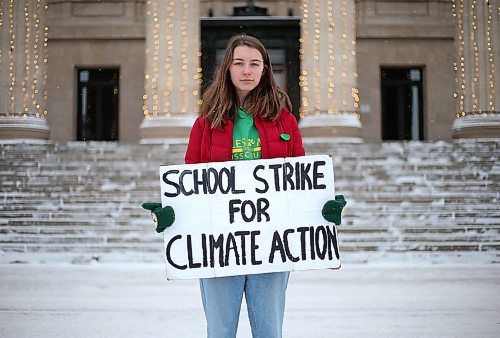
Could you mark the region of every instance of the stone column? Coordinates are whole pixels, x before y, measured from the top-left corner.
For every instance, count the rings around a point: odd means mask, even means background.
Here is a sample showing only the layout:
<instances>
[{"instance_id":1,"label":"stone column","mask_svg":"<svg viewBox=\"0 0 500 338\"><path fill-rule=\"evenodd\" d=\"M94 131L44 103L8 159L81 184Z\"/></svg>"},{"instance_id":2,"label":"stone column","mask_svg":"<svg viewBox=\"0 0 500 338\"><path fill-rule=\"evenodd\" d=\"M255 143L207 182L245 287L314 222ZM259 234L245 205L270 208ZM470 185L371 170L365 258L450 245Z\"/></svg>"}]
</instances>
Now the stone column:
<instances>
[{"instance_id":1,"label":"stone column","mask_svg":"<svg viewBox=\"0 0 500 338\"><path fill-rule=\"evenodd\" d=\"M1 0L0 6L0 139L49 139L49 127L46 121L47 112L46 107L47 94L46 90L47 66L47 39L48 29L45 23L47 7L46 0Z\"/></svg>"},{"instance_id":2,"label":"stone column","mask_svg":"<svg viewBox=\"0 0 500 338\"><path fill-rule=\"evenodd\" d=\"M500 88L500 36L499 13L499 0L453 0L453 14L456 26L456 34L457 60L455 64L456 76L456 91L457 105L456 118L451 130L453 138L500 138L500 96L498 92Z\"/></svg>"},{"instance_id":3,"label":"stone column","mask_svg":"<svg viewBox=\"0 0 500 338\"><path fill-rule=\"evenodd\" d=\"M197 112L199 104L199 90L201 78L201 69L199 64L200 54L199 1L179 0L147 0L145 93L143 109L144 119L140 126L141 143L169 142L167 143L186 142Z\"/></svg>"},{"instance_id":4,"label":"stone column","mask_svg":"<svg viewBox=\"0 0 500 338\"><path fill-rule=\"evenodd\" d=\"M301 94L300 123L301 133L305 140L310 139L329 141L334 140L341 140L353 142L361 142L361 123L359 119L358 105L359 101L357 83L355 32L355 0L301 0L301 7L302 16L301 25L301 46L300 53L302 69L300 79Z\"/></svg>"}]
</instances>

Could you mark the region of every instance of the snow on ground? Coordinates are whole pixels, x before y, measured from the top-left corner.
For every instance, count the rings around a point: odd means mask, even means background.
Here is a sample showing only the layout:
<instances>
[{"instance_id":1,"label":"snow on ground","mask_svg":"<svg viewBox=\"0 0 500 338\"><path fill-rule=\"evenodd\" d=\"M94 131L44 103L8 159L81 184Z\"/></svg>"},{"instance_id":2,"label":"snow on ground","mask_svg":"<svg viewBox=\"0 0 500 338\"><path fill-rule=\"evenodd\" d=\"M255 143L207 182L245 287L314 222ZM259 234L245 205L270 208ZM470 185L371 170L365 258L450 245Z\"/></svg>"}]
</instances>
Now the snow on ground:
<instances>
[{"instance_id":1,"label":"snow on ground","mask_svg":"<svg viewBox=\"0 0 500 338\"><path fill-rule=\"evenodd\" d=\"M293 272L289 284L284 334L285 338L362 337L440 337L500 337L500 266L496 264L413 264L346 264L338 271L325 270ZM197 280L166 281L163 263L100 263L72 264L52 262L44 264L0 264L0 337L150 337L201 338L205 336L205 324ZM243 305L238 338L251 338L246 311Z\"/></svg>"}]
</instances>

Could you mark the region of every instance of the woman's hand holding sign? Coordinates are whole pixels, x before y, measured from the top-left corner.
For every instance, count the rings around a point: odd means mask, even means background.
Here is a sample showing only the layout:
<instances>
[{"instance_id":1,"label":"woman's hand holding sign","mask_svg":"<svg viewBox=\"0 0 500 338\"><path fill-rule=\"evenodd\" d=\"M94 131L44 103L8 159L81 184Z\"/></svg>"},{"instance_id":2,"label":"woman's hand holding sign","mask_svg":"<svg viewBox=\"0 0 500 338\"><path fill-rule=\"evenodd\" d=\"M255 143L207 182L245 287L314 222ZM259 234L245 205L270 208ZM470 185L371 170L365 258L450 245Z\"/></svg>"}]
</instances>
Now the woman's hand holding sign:
<instances>
[{"instance_id":1,"label":"woman's hand holding sign","mask_svg":"<svg viewBox=\"0 0 500 338\"><path fill-rule=\"evenodd\" d=\"M143 208L151 211L151 214L156 226L156 232L159 233L163 232L164 230L172 225L175 219L175 214L173 209L170 205L163 208L161 207L161 203L153 202L146 202L142 204Z\"/></svg>"},{"instance_id":2,"label":"woman's hand holding sign","mask_svg":"<svg viewBox=\"0 0 500 338\"><path fill-rule=\"evenodd\" d=\"M347 203L345 200L343 195L336 195L335 200L331 200L327 201L323 207L322 212L323 217L328 221L333 223L337 225L341 225L341 215L343 209Z\"/></svg>"}]
</instances>

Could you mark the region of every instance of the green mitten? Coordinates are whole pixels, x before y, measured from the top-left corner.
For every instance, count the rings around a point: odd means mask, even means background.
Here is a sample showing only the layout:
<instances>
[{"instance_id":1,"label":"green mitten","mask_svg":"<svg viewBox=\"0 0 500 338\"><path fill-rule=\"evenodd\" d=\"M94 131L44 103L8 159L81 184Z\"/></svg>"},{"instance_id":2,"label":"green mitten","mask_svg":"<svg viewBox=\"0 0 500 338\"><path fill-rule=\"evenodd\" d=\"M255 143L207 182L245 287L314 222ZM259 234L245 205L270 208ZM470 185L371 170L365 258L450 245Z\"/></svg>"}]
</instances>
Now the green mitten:
<instances>
[{"instance_id":1,"label":"green mitten","mask_svg":"<svg viewBox=\"0 0 500 338\"><path fill-rule=\"evenodd\" d=\"M341 215L343 209L347 203L345 200L343 195L336 195L334 200L330 200L326 202L322 209L322 214L326 221L335 223L337 225L341 225Z\"/></svg>"},{"instance_id":2,"label":"green mitten","mask_svg":"<svg viewBox=\"0 0 500 338\"><path fill-rule=\"evenodd\" d=\"M151 211L152 218L155 223L156 227L156 232L159 233L163 232L164 230L172 225L175 219L175 214L173 209L170 205L163 208L161 207L161 203L151 202L146 202L142 204L143 208Z\"/></svg>"}]
</instances>

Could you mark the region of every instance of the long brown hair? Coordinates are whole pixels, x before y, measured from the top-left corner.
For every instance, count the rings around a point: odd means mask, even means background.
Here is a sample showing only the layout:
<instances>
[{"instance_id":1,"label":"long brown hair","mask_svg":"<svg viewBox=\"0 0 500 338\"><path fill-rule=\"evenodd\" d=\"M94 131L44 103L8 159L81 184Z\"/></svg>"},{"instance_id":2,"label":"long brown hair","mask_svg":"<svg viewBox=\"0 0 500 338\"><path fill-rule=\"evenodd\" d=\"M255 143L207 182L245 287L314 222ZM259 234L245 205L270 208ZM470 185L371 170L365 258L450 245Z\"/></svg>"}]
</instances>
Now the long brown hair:
<instances>
[{"instance_id":1,"label":"long brown hair","mask_svg":"<svg viewBox=\"0 0 500 338\"><path fill-rule=\"evenodd\" d=\"M227 119L233 119L236 114L239 107L243 106L249 114L268 120L275 120L279 117L282 107L292 111L292 106L288 95L279 88L275 81L269 56L263 44L257 39L251 36L244 34L239 34L232 37L228 42L222 62L216 71L213 82L207 89L203 95L202 102L200 109L200 115L206 118L211 124L212 128L222 128ZM264 69L262 76L258 85L252 90L248 94L243 102L239 102L236 90L231 80L229 69L233 60L234 49L242 45L257 49L263 57Z\"/></svg>"}]
</instances>

